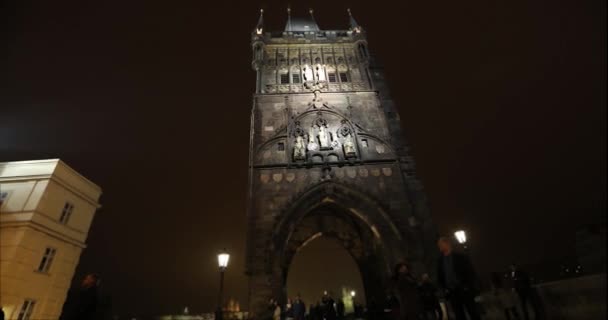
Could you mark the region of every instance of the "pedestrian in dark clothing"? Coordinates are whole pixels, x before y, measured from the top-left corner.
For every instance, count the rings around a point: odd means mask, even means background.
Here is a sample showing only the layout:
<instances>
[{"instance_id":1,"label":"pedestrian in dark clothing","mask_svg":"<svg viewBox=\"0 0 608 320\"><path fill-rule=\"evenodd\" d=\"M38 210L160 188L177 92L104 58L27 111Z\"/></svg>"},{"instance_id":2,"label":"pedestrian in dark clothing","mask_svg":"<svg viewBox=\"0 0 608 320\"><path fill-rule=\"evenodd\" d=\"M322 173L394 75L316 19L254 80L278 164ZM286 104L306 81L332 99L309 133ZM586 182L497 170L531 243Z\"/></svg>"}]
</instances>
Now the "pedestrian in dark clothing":
<instances>
[{"instance_id":1,"label":"pedestrian in dark clothing","mask_svg":"<svg viewBox=\"0 0 608 320\"><path fill-rule=\"evenodd\" d=\"M422 282L420 286L420 294L423 306L424 312L424 319L433 320L440 320L443 318L443 314L441 308L437 294L438 290L436 286L432 283L430 278L428 274L423 274L422 278Z\"/></svg>"},{"instance_id":2,"label":"pedestrian in dark clothing","mask_svg":"<svg viewBox=\"0 0 608 320\"><path fill-rule=\"evenodd\" d=\"M398 300L399 310L398 319L405 320L418 319L422 312L422 302L419 295L418 283L413 274L411 273L409 265L405 263L399 263L394 267L393 284L393 291Z\"/></svg>"},{"instance_id":3,"label":"pedestrian in dark clothing","mask_svg":"<svg viewBox=\"0 0 608 320\"><path fill-rule=\"evenodd\" d=\"M342 300L340 298L336 304L336 308L337 318L339 319L343 319L345 314L345 306Z\"/></svg>"},{"instance_id":4,"label":"pedestrian in dark clothing","mask_svg":"<svg viewBox=\"0 0 608 320\"><path fill-rule=\"evenodd\" d=\"M331 296L331 295L327 294L323 297L322 301L323 305L323 318L326 320L336 320L336 311L334 307L335 302Z\"/></svg>"},{"instance_id":5,"label":"pedestrian in dark clothing","mask_svg":"<svg viewBox=\"0 0 608 320\"><path fill-rule=\"evenodd\" d=\"M399 300L393 292L392 290L388 290L383 304L379 309L376 318L380 320L401 320L401 316Z\"/></svg>"},{"instance_id":6,"label":"pedestrian in dark clothing","mask_svg":"<svg viewBox=\"0 0 608 320\"><path fill-rule=\"evenodd\" d=\"M306 308L306 307L300 296L298 295L295 300L293 304L293 311L295 320L305 320Z\"/></svg>"},{"instance_id":7,"label":"pedestrian in dark clothing","mask_svg":"<svg viewBox=\"0 0 608 320\"><path fill-rule=\"evenodd\" d=\"M530 278L527 272L520 269L515 265L510 265L510 276L513 286L514 291L516 292L519 298L524 317L525 320L529 320L528 304L531 305L533 310L535 319L540 319L541 315L540 304L538 300L535 295L534 289L532 286Z\"/></svg>"},{"instance_id":8,"label":"pedestrian in dark clothing","mask_svg":"<svg viewBox=\"0 0 608 320\"><path fill-rule=\"evenodd\" d=\"M503 310L504 313L507 320L511 320L512 315L514 319L520 319L516 306L514 294L511 289L505 288L503 282L503 278L502 274L494 272L491 276L492 285L493 293L499 305Z\"/></svg>"},{"instance_id":9,"label":"pedestrian in dark clothing","mask_svg":"<svg viewBox=\"0 0 608 320\"><path fill-rule=\"evenodd\" d=\"M441 255L438 261L438 270L437 270L439 286L445 292L446 298L451 304L457 320L466 320L465 309L469 316L473 320L477 320L481 319L475 299L479 294L479 282L469 257L465 254L454 252L450 238L443 237L438 240L438 245Z\"/></svg>"},{"instance_id":10,"label":"pedestrian in dark clothing","mask_svg":"<svg viewBox=\"0 0 608 320\"><path fill-rule=\"evenodd\" d=\"M68 296L64 305L62 314L60 320L96 320L101 319L99 315L101 312L99 304L98 285L100 279L98 275L94 274L87 274L82 282L81 287L76 290L71 290L68 294Z\"/></svg>"}]
</instances>

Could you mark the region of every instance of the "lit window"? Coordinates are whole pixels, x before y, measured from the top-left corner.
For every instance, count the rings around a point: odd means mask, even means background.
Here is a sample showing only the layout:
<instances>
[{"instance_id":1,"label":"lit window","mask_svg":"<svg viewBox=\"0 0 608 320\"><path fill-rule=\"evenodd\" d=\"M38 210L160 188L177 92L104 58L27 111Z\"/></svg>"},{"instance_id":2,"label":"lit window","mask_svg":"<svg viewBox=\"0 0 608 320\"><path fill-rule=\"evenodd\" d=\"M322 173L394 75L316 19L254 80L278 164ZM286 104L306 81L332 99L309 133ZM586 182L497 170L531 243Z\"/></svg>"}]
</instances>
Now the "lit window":
<instances>
[{"instance_id":1,"label":"lit window","mask_svg":"<svg viewBox=\"0 0 608 320\"><path fill-rule=\"evenodd\" d=\"M301 83L300 74L292 74L292 83Z\"/></svg>"},{"instance_id":2,"label":"lit window","mask_svg":"<svg viewBox=\"0 0 608 320\"><path fill-rule=\"evenodd\" d=\"M5 192L0 192L0 206L5 202L8 197L8 192L4 191Z\"/></svg>"},{"instance_id":3,"label":"lit window","mask_svg":"<svg viewBox=\"0 0 608 320\"><path fill-rule=\"evenodd\" d=\"M348 82L348 78L347 73L343 72L342 72L340 73L339 74L341 83L342 82Z\"/></svg>"},{"instance_id":4,"label":"lit window","mask_svg":"<svg viewBox=\"0 0 608 320\"><path fill-rule=\"evenodd\" d=\"M278 151L285 151L285 147L284 143L278 143Z\"/></svg>"},{"instance_id":5,"label":"lit window","mask_svg":"<svg viewBox=\"0 0 608 320\"><path fill-rule=\"evenodd\" d=\"M362 142L362 146L364 147L368 147L368 140L366 139L362 139L361 142Z\"/></svg>"},{"instance_id":6,"label":"lit window","mask_svg":"<svg viewBox=\"0 0 608 320\"><path fill-rule=\"evenodd\" d=\"M333 83L337 82L337 78L335 73L334 72L330 72L329 74L328 72L328 81L332 83Z\"/></svg>"},{"instance_id":7,"label":"lit window","mask_svg":"<svg viewBox=\"0 0 608 320\"><path fill-rule=\"evenodd\" d=\"M36 301L32 300L26 299L23 304L18 316L17 320L29 320L34 308Z\"/></svg>"},{"instance_id":8,"label":"lit window","mask_svg":"<svg viewBox=\"0 0 608 320\"><path fill-rule=\"evenodd\" d=\"M68 202L66 202L62 211L62 213L59 220L61 224L67 224L69 219L70 218L74 208L74 205Z\"/></svg>"},{"instance_id":9,"label":"lit window","mask_svg":"<svg viewBox=\"0 0 608 320\"><path fill-rule=\"evenodd\" d=\"M43 256L40 263L37 271L45 273L48 273L49 270L53 260L56 253L56 249L48 247L47 247Z\"/></svg>"},{"instance_id":10,"label":"lit window","mask_svg":"<svg viewBox=\"0 0 608 320\"><path fill-rule=\"evenodd\" d=\"M284 73L280 75L280 83L283 84L289 84L289 74L285 73Z\"/></svg>"}]
</instances>

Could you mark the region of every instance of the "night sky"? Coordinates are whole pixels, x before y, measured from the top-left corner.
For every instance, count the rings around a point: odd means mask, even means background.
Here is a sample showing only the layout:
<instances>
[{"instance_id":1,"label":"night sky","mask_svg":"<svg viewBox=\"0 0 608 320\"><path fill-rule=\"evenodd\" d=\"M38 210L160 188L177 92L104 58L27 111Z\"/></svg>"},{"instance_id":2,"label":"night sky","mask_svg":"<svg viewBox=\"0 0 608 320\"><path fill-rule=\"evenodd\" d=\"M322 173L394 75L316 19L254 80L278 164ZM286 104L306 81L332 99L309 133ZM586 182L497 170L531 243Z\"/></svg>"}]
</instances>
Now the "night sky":
<instances>
[{"instance_id":1,"label":"night sky","mask_svg":"<svg viewBox=\"0 0 608 320\"><path fill-rule=\"evenodd\" d=\"M171 313L189 306L192 311L212 310L217 298L218 280L215 253L225 246L233 255L226 277L226 293L246 304L247 285L244 270L246 191L250 107L256 74L251 70L250 33L257 20L259 7L265 8L266 30L283 30L286 16L284 1L195 1L9 1L0 12L1 43L0 52L0 161L59 158L103 188L104 194L75 277L89 271L101 272L117 313ZM312 6L321 29L347 29L347 6L367 32L371 51L382 61L417 165L417 172L428 193L432 215L440 232L447 233L461 226L469 231L475 263L481 271L501 269L510 262L529 263L573 254L574 228L606 213L606 1L578 1L344 1L292 1L293 15L304 14Z\"/></svg>"}]
</instances>

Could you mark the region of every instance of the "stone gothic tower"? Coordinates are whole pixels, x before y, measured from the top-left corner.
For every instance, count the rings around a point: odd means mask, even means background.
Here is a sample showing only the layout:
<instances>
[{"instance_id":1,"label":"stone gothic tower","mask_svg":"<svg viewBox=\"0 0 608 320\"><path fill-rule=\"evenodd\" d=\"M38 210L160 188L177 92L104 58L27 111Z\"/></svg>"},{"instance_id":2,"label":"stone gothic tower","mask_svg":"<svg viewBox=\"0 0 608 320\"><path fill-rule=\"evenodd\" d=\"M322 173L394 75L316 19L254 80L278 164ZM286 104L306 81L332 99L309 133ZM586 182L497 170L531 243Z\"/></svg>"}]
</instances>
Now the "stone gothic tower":
<instances>
[{"instance_id":1,"label":"stone gothic tower","mask_svg":"<svg viewBox=\"0 0 608 320\"><path fill-rule=\"evenodd\" d=\"M339 241L355 260L360 270L367 298L382 298L393 265L406 259L417 272L430 270L435 257L435 233L421 184L415 176L415 165L401 132L400 117L388 93L382 69L371 56L365 32L348 11L350 26L345 30L320 30L311 11L303 17L292 16L289 9L284 31L268 32L264 29L262 12L251 39L253 57L252 66L256 73L256 91L253 97L249 168L247 269L250 283L250 312L254 317L265 308L270 297L284 302L286 291L285 285L290 264L298 249L319 236L333 237Z\"/></svg>"}]
</instances>

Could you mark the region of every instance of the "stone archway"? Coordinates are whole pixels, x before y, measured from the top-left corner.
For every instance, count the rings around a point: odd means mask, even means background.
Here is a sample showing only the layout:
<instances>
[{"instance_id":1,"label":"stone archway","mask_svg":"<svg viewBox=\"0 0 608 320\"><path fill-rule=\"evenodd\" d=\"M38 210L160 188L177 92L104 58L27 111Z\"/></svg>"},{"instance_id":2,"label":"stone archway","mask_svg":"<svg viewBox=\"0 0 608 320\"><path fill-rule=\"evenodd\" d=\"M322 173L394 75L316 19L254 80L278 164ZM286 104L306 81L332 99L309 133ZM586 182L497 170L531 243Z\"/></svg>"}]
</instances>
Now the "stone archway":
<instances>
[{"instance_id":1,"label":"stone archway","mask_svg":"<svg viewBox=\"0 0 608 320\"><path fill-rule=\"evenodd\" d=\"M341 242L354 259L359 268L368 301L378 301L384 297L386 286L394 264L406 258L410 258L410 244L412 240L396 226L381 203L370 196L351 187L331 180L326 180L314 186L297 196L281 213L274 222L271 239L264 251L265 270L267 275L265 283L250 289L256 291L256 295L251 297L256 301L250 301L253 310L261 310L268 299L273 298L283 302L286 298L286 282L290 264L298 249L319 235L331 237ZM256 290L267 285L269 290Z\"/></svg>"}]
</instances>

